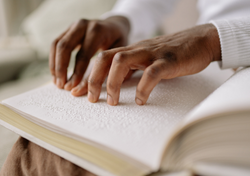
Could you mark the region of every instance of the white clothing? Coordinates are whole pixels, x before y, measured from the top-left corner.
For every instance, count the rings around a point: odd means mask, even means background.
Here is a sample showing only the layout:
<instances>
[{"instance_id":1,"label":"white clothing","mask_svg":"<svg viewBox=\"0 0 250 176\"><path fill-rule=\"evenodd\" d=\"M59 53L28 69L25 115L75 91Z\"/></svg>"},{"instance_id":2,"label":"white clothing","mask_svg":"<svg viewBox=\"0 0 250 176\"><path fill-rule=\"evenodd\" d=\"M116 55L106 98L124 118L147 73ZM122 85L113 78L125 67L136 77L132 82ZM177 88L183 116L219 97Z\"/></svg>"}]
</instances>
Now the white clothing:
<instances>
[{"instance_id":1,"label":"white clothing","mask_svg":"<svg viewBox=\"0 0 250 176\"><path fill-rule=\"evenodd\" d=\"M234 19L225 20L219 20L211 21L216 27L218 31L220 39L222 57L221 68L225 69L228 68L235 68L239 67L250 66L250 16L246 17L242 17Z\"/></svg>"},{"instance_id":2,"label":"white clothing","mask_svg":"<svg viewBox=\"0 0 250 176\"><path fill-rule=\"evenodd\" d=\"M154 33L160 25L165 16L170 13L173 8L175 4L179 0L118 0L117 2L111 11L106 13L102 16L102 18L106 18L111 16L118 15L125 16L130 22L131 29L130 32L129 43L132 43L152 37Z\"/></svg>"},{"instance_id":3,"label":"white clothing","mask_svg":"<svg viewBox=\"0 0 250 176\"><path fill-rule=\"evenodd\" d=\"M197 6L200 12L200 17L198 21L198 24L208 23L210 21L215 25L218 31L220 38L222 53L222 68L235 68L241 66L249 66L250 64L250 41L250 18L245 17L250 15L250 0L198 0ZM110 16L119 15L125 16L129 20L131 25L130 40L131 43L151 37L155 31L159 26L166 15L172 11L177 0L119 0L111 11L105 14L101 17L106 18Z\"/></svg>"},{"instance_id":4,"label":"white clothing","mask_svg":"<svg viewBox=\"0 0 250 176\"><path fill-rule=\"evenodd\" d=\"M231 68L235 68L245 66L250 66L250 0L199 0L198 5L199 10L200 8L200 17L198 23L203 23L210 22L215 25L218 31L221 45L222 61L220 65L222 69Z\"/></svg>"}]
</instances>

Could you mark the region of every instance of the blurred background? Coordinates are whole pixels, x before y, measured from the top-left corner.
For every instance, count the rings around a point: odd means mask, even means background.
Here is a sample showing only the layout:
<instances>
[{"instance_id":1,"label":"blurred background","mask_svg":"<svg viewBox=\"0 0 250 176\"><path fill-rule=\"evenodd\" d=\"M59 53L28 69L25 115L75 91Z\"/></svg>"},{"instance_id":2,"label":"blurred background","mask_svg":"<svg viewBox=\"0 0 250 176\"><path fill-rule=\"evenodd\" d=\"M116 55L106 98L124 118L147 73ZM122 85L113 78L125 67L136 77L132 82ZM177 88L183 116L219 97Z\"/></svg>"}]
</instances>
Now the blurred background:
<instances>
[{"instance_id":1,"label":"blurred background","mask_svg":"<svg viewBox=\"0 0 250 176\"><path fill-rule=\"evenodd\" d=\"M51 42L71 24L81 18L92 19L97 19L104 13L112 8L116 0L0 0L0 101L7 98L45 84L51 80L48 64L48 58ZM197 0L179 0L172 14L166 17L158 31L157 34L167 34L179 31L191 27L195 25L199 15L196 6ZM0 169L18 136L14 133L0 126ZM72 55L72 66L74 63L74 52Z\"/></svg>"}]
</instances>

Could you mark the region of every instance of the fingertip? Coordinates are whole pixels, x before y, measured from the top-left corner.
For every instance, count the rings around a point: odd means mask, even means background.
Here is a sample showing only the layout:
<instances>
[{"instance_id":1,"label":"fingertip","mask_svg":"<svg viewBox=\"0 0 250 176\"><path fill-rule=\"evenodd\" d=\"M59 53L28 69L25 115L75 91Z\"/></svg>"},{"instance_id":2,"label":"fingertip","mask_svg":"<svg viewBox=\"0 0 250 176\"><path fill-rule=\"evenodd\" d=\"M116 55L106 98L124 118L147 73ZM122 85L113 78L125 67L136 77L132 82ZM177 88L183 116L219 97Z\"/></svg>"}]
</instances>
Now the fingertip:
<instances>
[{"instance_id":1,"label":"fingertip","mask_svg":"<svg viewBox=\"0 0 250 176\"><path fill-rule=\"evenodd\" d=\"M56 84L58 88L63 89L64 87L64 85L62 79L58 78L56 80Z\"/></svg>"},{"instance_id":2,"label":"fingertip","mask_svg":"<svg viewBox=\"0 0 250 176\"><path fill-rule=\"evenodd\" d=\"M64 89L69 91L72 90L72 82L70 81L66 83L64 87Z\"/></svg>"},{"instance_id":3,"label":"fingertip","mask_svg":"<svg viewBox=\"0 0 250 176\"><path fill-rule=\"evenodd\" d=\"M98 102L97 101L98 99L94 96L92 92L88 91L88 100L92 103Z\"/></svg>"},{"instance_id":4,"label":"fingertip","mask_svg":"<svg viewBox=\"0 0 250 176\"><path fill-rule=\"evenodd\" d=\"M77 97L80 96L87 94L87 89L86 88L77 86L78 87L76 87L72 89L71 88L71 93L72 95Z\"/></svg>"},{"instance_id":5,"label":"fingertip","mask_svg":"<svg viewBox=\"0 0 250 176\"><path fill-rule=\"evenodd\" d=\"M136 104L142 106L140 105L144 105L143 101L138 98L135 99Z\"/></svg>"},{"instance_id":6,"label":"fingertip","mask_svg":"<svg viewBox=\"0 0 250 176\"><path fill-rule=\"evenodd\" d=\"M112 97L108 94L107 97L107 103L112 106L115 106L116 105Z\"/></svg>"},{"instance_id":7,"label":"fingertip","mask_svg":"<svg viewBox=\"0 0 250 176\"><path fill-rule=\"evenodd\" d=\"M80 88L76 87L71 90L71 94L74 96L75 96L79 95L77 94L79 89Z\"/></svg>"}]
</instances>

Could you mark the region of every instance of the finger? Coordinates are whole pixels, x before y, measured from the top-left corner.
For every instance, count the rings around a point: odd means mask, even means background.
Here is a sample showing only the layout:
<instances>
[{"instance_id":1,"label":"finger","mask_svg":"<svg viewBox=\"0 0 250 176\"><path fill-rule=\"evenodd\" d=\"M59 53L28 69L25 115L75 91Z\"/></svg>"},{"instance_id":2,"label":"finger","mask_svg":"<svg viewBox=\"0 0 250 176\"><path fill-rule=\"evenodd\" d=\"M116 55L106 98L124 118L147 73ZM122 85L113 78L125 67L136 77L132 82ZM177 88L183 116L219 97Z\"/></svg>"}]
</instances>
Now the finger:
<instances>
[{"instance_id":1,"label":"finger","mask_svg":"<svg viewBox=\"0 0 250 176\"><path fill-rule=\"evenodd\" d=\"M56 48L56 52L55 63L56 63L55 67L56 83L59 88L63 88L66 82L67 78L67 67L68 67L71 54L71 53L76 46L80 44L84 37L87 24L87 21L85 20L80 20L80 21L74 24L69 30L60 40L57 44Z\"/></svg>"},{"instance_id":2,"label":"finger","mask_svg":"<svg viewBox=\"0 0 250 176\"><path fill-rule=\"evenodd\" d=\"M88 24L88 25L84 41L83 42L82 47L78 53L76 57L76 60L74 72L71 78L67 83L65 86L66 91L67 90L70 90L77 85L78 85L82 78L88 66L89 62L89 61L98 50L102 47L103 47L104 41L101 31L102 31L102 26L97 22L93 21Z\"/></svg>"},{"instance_id":3,"label":"finger","mask_svg":"<svg viewBox=\"0 0 250 176\"><path fill-rule=\"evenodd\" d=\"M92 69L93 69L94 63L96 59L97 58L93 58L93 60L92 58L87 69L85 73L85 75L86 75L88 76L84 76L83 80L79 83L81 84L79 84L71 90L71 94L75 96L81 96L87 94L88 86L88 79Z\"/></svg>"},{"instance_id":4,"label":"finger","mask_svg":"<svg viewBox=\"0 0 250 176\"><path fill-rule=\"evenodd\" d=\"M119 52L114 56L111 68L109 74L107 84L107 92L108 96L107 103L110 105L117 105L119 100L120 89L121 85L129 72L132 69L143 69L148 65L150 61L149 57L145 51L140 49L136 49L132 50L120 52Z\"/></svg>"},{"instance_id":5,"label":"finger","mask_svg":"<svg viewBox=\"0 0 250 176\"><path fill-rule=\"evenodd\" d=\"M135 100L138 105L144 105L147 101L149 97L149 96L153 89L159 82L162 78L165 73L166 73L167 69L166 63L165 61L160 59L161 60L156 60L153 64L146 68L139 83L137 87Z\"/></svg>"},{"instance_id":6,"label":"finger","mask_svg":"<svg viewBox=\"0 0 250 176\"><path fill-rule=\"evenodd\" d=\"M70 28L69 28L58 37L53 41L50 49L49 60L49 65L50 71L53 77L53 82L56 83L55 70L55 63L56 51L56 47L59 40L67 33Z\"/></svg>"},{"instance_id":7,"label":"finger","mask_svg":"<svg viewBox=\"0 0 250 176\"><path fill-rule=\"evenodd\" d=\"M124 79L124 81L129 80L131 77L137 70L130 70Z\"/></svg>"},{"instance_id":8,"label":"finger","mask_svg":"<svg viewBox=\"0 0 250 176\"><path fill-rule=\"evenodd\" d=\"M74 96L81 96L87 94L88 90L88 78L84 79L83 79L80 84L79 84L71 90L71 94Z\"/></svg>"},{"instance_id":9,"label":"finger","mask_svg":"<svg viewBox=\"0 0 250 176\"><path fill-rule=\"evenodd\" d=\"M73 75L70 77L69 81L65 84L64 89L66 90L70 90L76 86L80 83L87 68L89 63L89 59L84 59L83 56L83 52L84 52L82 48L81 48L78 53L76 57L75 67Z\"/></svg>"},{"instance_id":10,"label":"finger","mask_svg":"<svg viewBox=\"0 0 250 176\"><path fill-rule=\"evenodd\" d=\"M108 74L112 61L114 56L117 52L126 50L128 48L126 47L123 47L119 48L113 49L106 51L104 51L98 54L96 61L90 75L88 82L88 97L89 101L93 103L98 101L100 94L103 82L104 82Z\"/></svg>"}]
</instances>

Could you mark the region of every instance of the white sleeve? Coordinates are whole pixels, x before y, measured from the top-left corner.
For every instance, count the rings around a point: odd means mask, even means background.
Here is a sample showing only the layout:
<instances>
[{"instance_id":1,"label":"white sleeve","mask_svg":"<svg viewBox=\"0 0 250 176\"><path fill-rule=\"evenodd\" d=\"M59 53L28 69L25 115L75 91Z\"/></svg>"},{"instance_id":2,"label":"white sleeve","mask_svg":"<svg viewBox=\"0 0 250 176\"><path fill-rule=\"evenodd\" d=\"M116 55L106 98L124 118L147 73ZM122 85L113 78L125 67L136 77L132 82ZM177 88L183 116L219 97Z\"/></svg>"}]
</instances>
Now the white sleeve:
<instances>
[{"instance_id":1,"label":"white sleeve","mask_svg":"<svg viewBox=\"0 0 250 176\"><path fill-rule=\"evenodd\" d=\"M250 66L250 16L246 17L244 17L233 19L217 20L211 21L212 25L213 23L217 29L219 34L221 47L222 57L221 68L225 69L228 68L235 68L245 66Z\"/></svg>"},{"instance_id":2,"label":"white sleeve","mask_svg":"<svg viewBox=\"0 0 250 176\"><path fill-rule=\"evenodd\" d=\"M104 14L101 18L105 19L106 18L112 16L118 15L125 16L130 22L131 27L129 43L133 43L147 38L152 37L156 30L158 28L167 13L168 14L172 10L176 0L118 0L114 7L111 11Z\"/></svg>"},{"instance_id":3,"label":"white sleeve","mask_svg":"<svg viewBox=\"0 0 250 176\"><path fill-rule=\"evenodd\" d=\"M249 11L250 5L250 1L248 0L198 0L197 6L200 13L198 24L202 24L207 23L212 20L230 19L235 18L241 17L248 16L250 15L250 9Z\"/></svg>"}]
</instances>

